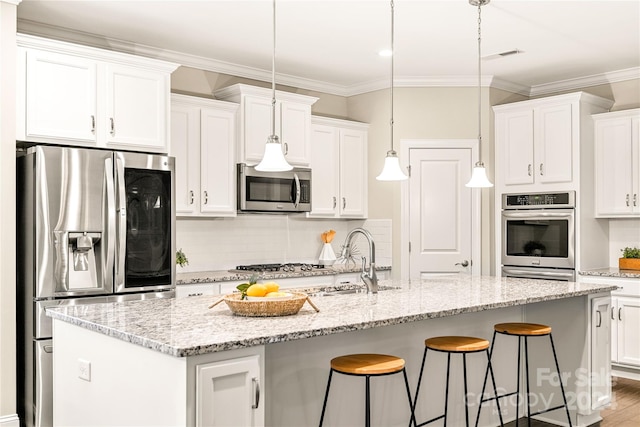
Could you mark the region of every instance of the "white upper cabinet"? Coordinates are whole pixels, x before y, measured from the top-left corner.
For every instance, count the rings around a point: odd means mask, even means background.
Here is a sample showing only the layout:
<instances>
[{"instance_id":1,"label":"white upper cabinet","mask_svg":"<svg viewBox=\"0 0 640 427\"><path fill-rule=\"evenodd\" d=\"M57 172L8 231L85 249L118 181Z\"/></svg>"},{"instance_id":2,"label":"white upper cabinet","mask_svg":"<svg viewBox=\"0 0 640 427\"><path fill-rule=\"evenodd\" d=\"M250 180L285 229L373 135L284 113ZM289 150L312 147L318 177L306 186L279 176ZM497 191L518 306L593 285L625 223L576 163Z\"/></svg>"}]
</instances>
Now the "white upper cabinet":
<instances>
[{"instance_id":1,"label":"white upper cabinet","mask_svg":"<svg viewBox=\"0 0 640 427\"><path fill-rule=\"evenodd\" d=\"M579 184L581 159L580 150L593 144L591 132L585 131L584 126L589 124L590 114L605 111L613 104L610 100L580 92L572 94L549 97L495 106L496 184L501 191L547 191L576 189Z\"/></svg>"},{"instance_id":2,"label":"white upper cabinet","mask_svg":"<svg viewBox=\"0 0 640 427\"><path fill-rule=\"evenodd\" d=\"M594 115L595 143L596 180L595 185L596 215L600 217L635 217L640 216L640 109L633 109Z\"/></svg>"},{"instance_id":3,"label":"white upper cabinet","mask_svg":"<svg viewBox=\"0 0 640 427\"><path fill-rule=\"evenodd\" d=\"M170 155L175 156L176 172L176 216L196 216L219 217L236 215L235 139L237 104L176 94L172 94L171 121L171 138Z\"/></svg>"},{"instance_id":4,"label":"white upper cabinet","mask_svg":"<svg viewBox=\"0 0 640 427\"><path fill-rule=\"evenodd\" d=\"M264 146L272 131L272 93L269 89L240 84L236 84L215 92L215 98L240 104L239 115L238 162L254 165L260 162L264 153ZM291 165L306 167L310 166L311 156L311 107L319 98L286 92L276 91L275 126L275 133L280 139L286 159Z\"/></svg>"},{"instance_id":5,"label":"white upper cabinet","mask_svg":"<svg viewBox=\"0 0 640 427\"><path fill-rule=\"evenodd\" d=\"M312 156L311 166L312 172L312 210L308 217L341 218L366 218L368 201L367 168L367 146L368 124L314 116L312 122L311 152Z\"/></svg>"},{"instance_id":6,"label":"white upper cabinet","mask_svg":"<svg viewBox=\"0 0 640 427\"><path fill-rule=\"evenodd\" d=\"M161 61L30 36L20 35L18 39L17 102L17 140L33 142L166 153L168 149L170 74L178 65Z\"/></svg>"}]
</instances>

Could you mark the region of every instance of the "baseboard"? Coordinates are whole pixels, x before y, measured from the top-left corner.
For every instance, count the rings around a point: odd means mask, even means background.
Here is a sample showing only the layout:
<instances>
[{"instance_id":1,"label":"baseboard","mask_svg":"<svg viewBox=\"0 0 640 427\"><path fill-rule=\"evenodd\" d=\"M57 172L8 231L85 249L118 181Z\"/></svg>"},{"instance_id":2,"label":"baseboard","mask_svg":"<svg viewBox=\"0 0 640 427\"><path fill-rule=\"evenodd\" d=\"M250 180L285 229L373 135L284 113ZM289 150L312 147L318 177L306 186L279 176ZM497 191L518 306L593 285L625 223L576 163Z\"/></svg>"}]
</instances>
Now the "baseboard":
<instances>
[{"instance_id":1,"label":"baseboard","mask_svg":"<svg viewBox=\"0 0 640 427\"><path fill-rule=\"evenodd\" d=\"M633 380L640 381L640 370L636 368L632 368L618 365L612 365L611 374L614 377L620 377Z\"/></svg>"},{"instance_id":2,"label":"baseboard","mask_svg":"<svg viewBox=\"0 0 640 427\"><path fill-rule=\"evenodd\" d=\"M18 427L20 426L18 414L14 414L12 415L0 416L0 427Z\"/></svg>"}]
</instances>

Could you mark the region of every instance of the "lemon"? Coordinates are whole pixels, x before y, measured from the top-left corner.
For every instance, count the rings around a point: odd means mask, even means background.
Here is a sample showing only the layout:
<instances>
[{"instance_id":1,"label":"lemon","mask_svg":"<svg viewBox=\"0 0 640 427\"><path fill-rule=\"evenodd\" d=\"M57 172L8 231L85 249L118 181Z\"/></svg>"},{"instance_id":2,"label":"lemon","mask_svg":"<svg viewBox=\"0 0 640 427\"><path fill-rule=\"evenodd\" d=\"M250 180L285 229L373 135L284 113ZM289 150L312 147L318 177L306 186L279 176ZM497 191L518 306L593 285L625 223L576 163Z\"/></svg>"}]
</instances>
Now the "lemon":
<instances>
[{"instance_id":1,"label":"lemon","mask_svg":"<svg viewBox=\"0 0 640 427\"><path fill-rule=\"evenodd\" d=\"M267 293L267 289L265 285L261 284L254 284L247 288L246 292L247 296L256 297L264 297Z\"/></svg>"},{"instance_id":2,"label":"lemon","mask_svg":"<svg viewBox=\"0 0 640 427\"><path fill-rule=\"evenodd\" d=\"M270 292L265 295L266 298L277 297L285 297L291 295L285 292L273 291L275 292Z\"/></svg>"},{"instance_id":3,"label":"lemon","mask_svg":"<svg viewBox=\"0 0 640 427\"><path fill-rule=\"evenodd\" d=\"M268 282L263 285L266 287L267 291L267 293L275 292L279 291L279 286L277 283L273 282Z\"/></svg>"}]
</instances>

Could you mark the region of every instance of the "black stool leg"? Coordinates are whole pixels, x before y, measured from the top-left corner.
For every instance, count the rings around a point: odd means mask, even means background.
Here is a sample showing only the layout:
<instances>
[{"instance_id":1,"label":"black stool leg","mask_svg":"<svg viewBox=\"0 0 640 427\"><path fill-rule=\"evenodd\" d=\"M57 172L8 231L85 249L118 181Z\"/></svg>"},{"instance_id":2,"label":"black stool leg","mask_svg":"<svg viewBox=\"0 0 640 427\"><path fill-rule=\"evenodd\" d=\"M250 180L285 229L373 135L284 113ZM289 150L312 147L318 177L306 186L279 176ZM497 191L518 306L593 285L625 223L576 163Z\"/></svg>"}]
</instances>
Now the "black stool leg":
<instances>
[{"instance_id":1,"label":"black stool leg","mask_svg":"<svg viewBox=\"0 0 640 427\"><path fill-rule=\"evenodd\" d=\"M447 423L447 417L448 401L449 383L450 365L451 353L447 353L447 363L446 384L445 401L444 422L444 427L446 427Z\"/></svg>"},{"instance_id":2,"label":"black stool leg","mask_svg":"<svg viewBox=\"0 0 640 427\"><path fill-rule=\"evenodd\" d=\"M550 332L549 336L552 348L552 350L557 371L559 378L562 395L565 408L569 424L569 427L572 427L571 419L563 385L562 378L560 371L559 366L557 359L554 343L552 338L552 334Z\"/></svg>"},{"instance_id":3,"label":"black stool leg","mask_svg":"<svg viewBox=\"0 0 640 427\"><path fill-rule=\"evenodd\" d=\"M366 427L370 427L370 376L366 375L365 387L366 391L365 406L365 425Z\"/></svg>"},{"instance_id":4,"label":"black stool leg","mask_svg":"<svg viewBox=\"0 0 640 427\"><path fill-rule=\"evenodd\" d=\"M491 354L488 350L484 350L487 352L488 364L488 371L490 372L492 381L497 408L498 413L500 422L500 426L502 427L504 426L501 411L498 394L495 379L494 374L491 363ZM477 427L477 420L476 422L476 427ZM479 418L479 414L478 412L478 416Z\"/></svg>"},{"instance_id":5,"label":"black stool leg","mask_svg":"<svg viewBox=\"0 0 640 427\"><path fill-rule=\"evenodd\" d=\"M412 414L414 417L414 424L417 425L417 421L415 418L415 409L417 405L418 397L418 396L420 389L423 373L425 366L426 359L427 353L428 348L425 346L424 352L423 354L422 363L420 371L419 378L416 391L414 398L412 409Z\"/></svg>"},{"instance_id":6,"label":"black stool leg","mask_svg":"<svg viewBox=\"0 0 640 427\"><path fill-rule=\"evenodd\" d=\"M413 409L414 408L414 404L412 402L410 392L410 388L407 375L405 369L403 368L402 370L404 378L410 408L411 412L410 425L410 427L412 422L415 427L417 424Z\"/></svg>"},{"instance_id":7,"label":"black stool leg","mask_svg":"<svg viewBox=\"0 0 640 427\"><path fill-rule=\"evenodd\" d=\"M328 398L331 381L332 377L333 369L331 369L329 374L326 391L325 394L321 416L319 424L319 427L322 427Z\"/></svg>"},{"instance_id":8,"label":"black stool leg","mask_svg":"<svg viewBox=\"0 0 640 427\"><path fill-rule=\"evenodd\" d=\"M469 427L469 421L468 398L467 376L466 357L466 353L462 353L463 359L463 368L464 388L464 392L465 414L465 423L466 427Z\"/></svg>"},{"instance_id":9,"label":"black stool leg","mask_svg":"<svg viewBox=\"0 0 640 427\"><path fill-rule=\"evenodd\" d=\"M531 416L530 399L530 379L529 374L528 351L528 341L526 336L524 336L525 354L525 363L527 388L527 423L528 427L531 427L531 419L530 414Z\"/></svg>"},{"instance_id":10,"label":"black stool leg","mask_svg":"<svg viewBox=\"0 0 640 427\"><path fill-rule=\"evenodd\" d=\"M520 376L521 372L520 368L521 364L521 337L518 337L518 347L517 370L517 387L516 394L517 398L516 403L516 427L518 424L519 417L520 395Z\"/></svg>"},{"instance_id":11,"label":"black stool leg","mask_svg":"<svg viewBox=\"0 0 640 427\"><path fill-rule=\"evenodd\" d=\"M476 427L478 426L481 410L482 408L486 384L491 364L490 363L496 336L496 331L494 331L491 346L491 351L487 350L488 361L488 365L485 374L482 391L480 397L479 407L476 419L475 426ZM493 372L491 372L493 384L494 384L494 392L496 397L496 401L498 401L496 388L495 385L495 381L493 378ZM502 424L502 418L501 420L501 426Z\"/></svg>"}]
</instances>

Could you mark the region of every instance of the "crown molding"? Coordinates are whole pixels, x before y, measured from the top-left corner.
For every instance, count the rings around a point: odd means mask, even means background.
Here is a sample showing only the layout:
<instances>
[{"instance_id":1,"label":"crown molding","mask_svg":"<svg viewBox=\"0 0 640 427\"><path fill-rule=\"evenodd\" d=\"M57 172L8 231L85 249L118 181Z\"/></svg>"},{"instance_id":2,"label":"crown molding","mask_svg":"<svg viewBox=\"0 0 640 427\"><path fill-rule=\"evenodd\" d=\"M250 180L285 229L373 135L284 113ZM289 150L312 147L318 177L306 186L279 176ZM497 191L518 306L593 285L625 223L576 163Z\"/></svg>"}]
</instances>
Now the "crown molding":
<instances>
[{"instance_id":1,"label":"crown molding","mask_svg":"<svg viewBox=\"0 0 640 427\"><path fill-rule=\"evenodd\" d=\"M566 91L601 85L630 80L640 79L640 67L636 67L622 70L578 78L570 79L539 85L532 86L530 92L530 96L535 96L546 95Z\"/></svg>"},{"instance_id":2,"label":"crown molding","mask_svg":"<svg viewBox=\"0 0 640 427\"><path fill-rule=\"evenodd\" d=\"M183 53L96 35L31 21L18 19L17 24L18 32L127 53L168 61L188 67L260 81L271 82L271 70L265 70ZM526 86L491 76L482 76L481 86L496 88L530 97L550 94L627 80L640 79L640 67L532 86ZM347 97L389 88L389 79L381 79L347 86L280 73L276 73L276 84ZM394 87L473 87L478 85L477 76L441 76L431 77L407 76L394 78ZM18 2L22 0L0 0L7 2Z\"/></svg>"},{"instance_id":3,"label":"crown molding","mask_svg":"<svg viewBox=\"0 0 640 427\"><path fill-rule=\"evenodd\" d=\"M22 0L0 0L0 3L6 3L17 6L20 4Z\"/></svg>"}]
</instances>

